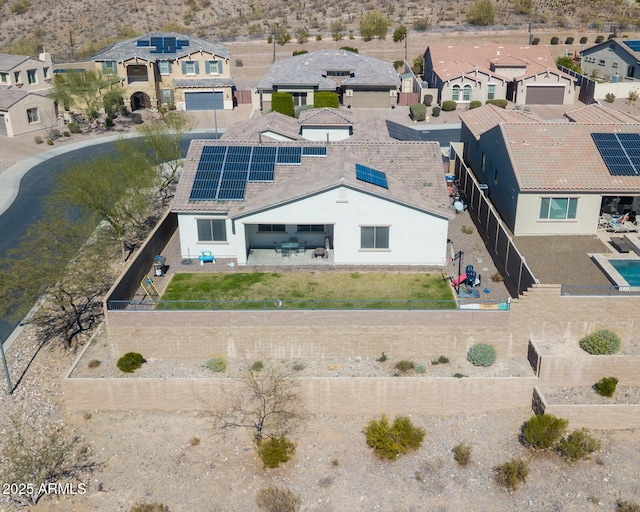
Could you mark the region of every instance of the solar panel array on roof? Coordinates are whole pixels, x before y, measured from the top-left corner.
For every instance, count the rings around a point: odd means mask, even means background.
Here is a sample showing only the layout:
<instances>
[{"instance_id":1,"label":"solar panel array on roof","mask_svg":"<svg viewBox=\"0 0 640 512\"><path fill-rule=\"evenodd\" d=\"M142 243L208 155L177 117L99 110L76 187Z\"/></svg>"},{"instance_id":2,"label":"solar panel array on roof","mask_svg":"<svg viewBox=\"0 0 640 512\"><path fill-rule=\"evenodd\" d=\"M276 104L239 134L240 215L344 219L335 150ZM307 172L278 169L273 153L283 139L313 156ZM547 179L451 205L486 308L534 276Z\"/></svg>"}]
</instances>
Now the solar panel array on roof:
<instances>
[{"instance_id":1,"label":"solar panel array on roof","mask_svg":"<svg viewBox=\"0 0 640 512\"><path fill-rule=\"evenodd\" d=\"M184 39L178 39L175 37L152 37L149 39L139 39L137 42L137 47L144 48L153 48L149 53L156 54L174 54L178 51L183 49L185 46L189 46L189 41Z\"/></svg>"},{"instance_id":2,"label":"solar panel array on roof","mask_svg":"<svg viewBox=\"0 0 640 512\"><path fill-rule=\"evenodd\" d=\"M636 133L592 133L592 138L601 156L611 175L620 176L640 176L640 134Z\"/></svg>"},{"instance_id":3,"label":"solar panel array on roof","mask_svg":"<svg viewBox=\"0 0 640 512\"><path fill-rule=\"evenodd\" d=\"M384 188L388 189L388 185L386 173L376 170L360 164L355 164L356 179L368 183Z\"/></svg>"},{"instance_id":4,"label":"solar panel array on roof","mask_svg":"<svg viewBox=\"0 0 640 512\"><path fill-rule=\"evenodd\" d=\"M276 164L301 164L303 152L306 156L326 156L326 147L313 146L309 147L241 146L225 146L211 145L203 148L190 195L190 200L244 200L247 182L273 182Z\"/></svg>"},{"instance_id":5,"label":"solar panel array on roof","mask_svg":"<svg viewBox=\"0 0 640 512\"><path fill-rule=\"evenodd\" d=\"M633 51L640 51L640 40L626 40L622 41Z\"/></svg>"}]
</instances>

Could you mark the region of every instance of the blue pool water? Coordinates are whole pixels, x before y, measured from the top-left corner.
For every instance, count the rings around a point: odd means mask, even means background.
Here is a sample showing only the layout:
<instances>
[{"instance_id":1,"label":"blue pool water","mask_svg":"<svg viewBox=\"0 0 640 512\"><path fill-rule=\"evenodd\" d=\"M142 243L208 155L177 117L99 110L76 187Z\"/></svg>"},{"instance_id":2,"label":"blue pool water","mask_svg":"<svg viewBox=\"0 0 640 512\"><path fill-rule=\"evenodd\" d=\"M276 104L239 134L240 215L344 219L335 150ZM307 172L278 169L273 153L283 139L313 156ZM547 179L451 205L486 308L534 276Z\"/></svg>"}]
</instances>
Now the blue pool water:
<instances>
[{"instance_id":1,"label":"blue pool water","mask_svg":"<svg viewBox=\"0 0 640 512\"><path fill-rule=\"evenodd\" d=\"M640 260L610 260L611 265L615 268L628 283L631 286L640 286Z\"/></svg>"}]
</instances>

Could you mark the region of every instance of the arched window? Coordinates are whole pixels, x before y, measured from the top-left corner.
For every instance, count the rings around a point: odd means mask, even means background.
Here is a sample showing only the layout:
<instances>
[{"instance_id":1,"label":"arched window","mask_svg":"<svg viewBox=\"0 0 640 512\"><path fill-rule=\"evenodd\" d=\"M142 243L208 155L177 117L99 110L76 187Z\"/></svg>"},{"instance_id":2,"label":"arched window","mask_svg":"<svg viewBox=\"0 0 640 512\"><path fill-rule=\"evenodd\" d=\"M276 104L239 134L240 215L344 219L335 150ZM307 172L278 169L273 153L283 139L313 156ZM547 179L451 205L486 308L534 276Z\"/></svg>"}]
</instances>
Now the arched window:
<instances>
[{"instance_id":1,"label":"arched window","mask_svg":"<svg viewBox=\"0 0 640 512\"><path fill-rule=\"evenodd\" d=\"M471 86L467 84L467 85L464 86L463 91L463 101L470 101L471 95Z\"/></svg>"},{"instance_id":2,"label":"arched window","mask_svg":"<svg viewBox=\"0 0 640 512\"><path fill-rule=\"evenodd\" d=\"M460 96L460 86L458 85L453 85L452 88L452 100L454 101L458 101Z\"/></svg>"}]
</instances>

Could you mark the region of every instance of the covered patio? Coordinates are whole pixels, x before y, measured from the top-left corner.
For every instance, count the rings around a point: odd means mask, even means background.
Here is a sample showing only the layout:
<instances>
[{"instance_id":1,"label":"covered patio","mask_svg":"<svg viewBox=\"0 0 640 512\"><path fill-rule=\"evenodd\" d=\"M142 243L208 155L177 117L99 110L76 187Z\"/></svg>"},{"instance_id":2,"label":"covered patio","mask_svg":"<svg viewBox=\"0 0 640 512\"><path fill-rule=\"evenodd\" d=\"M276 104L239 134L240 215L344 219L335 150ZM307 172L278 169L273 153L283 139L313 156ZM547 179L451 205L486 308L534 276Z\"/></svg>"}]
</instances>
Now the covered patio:
<instances>
[{"instance_id":1,"label":"covered patio","mask_svg":"<svg viewBox=\"0 0 640 512\"><path fill-rule=\"evenodd\" d=\"M320 265L324 266L333 265L333 250L328 250L321 248L303 249L303 248L284 250L250 248L246 265L267 265L271 266L278 265L293 265L297 266L312 265Z\"/></svg>"}]
</instances>

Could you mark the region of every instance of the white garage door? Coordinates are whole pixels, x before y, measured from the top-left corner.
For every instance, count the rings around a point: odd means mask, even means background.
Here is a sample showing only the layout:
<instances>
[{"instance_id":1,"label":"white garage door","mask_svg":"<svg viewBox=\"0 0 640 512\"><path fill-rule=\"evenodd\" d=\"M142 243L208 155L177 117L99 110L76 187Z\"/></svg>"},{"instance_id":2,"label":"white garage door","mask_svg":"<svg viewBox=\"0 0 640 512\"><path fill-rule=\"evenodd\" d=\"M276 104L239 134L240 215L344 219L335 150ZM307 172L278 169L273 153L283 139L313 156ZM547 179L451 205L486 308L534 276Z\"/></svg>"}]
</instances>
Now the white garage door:
<instances>
[{"instance_id":1,"label":"white garage door","mask_svg":"<svg viewBox=\"0 0 640 512\"><path fill-rule=\"evenodd\" d=\"M219 110L224 110L224 101L223 92L186 92L185 97L186 111Z\"/></svg>"},{"instance_id":2,"label":"white garage door","mask_svg":"<svg viewBox=\"0 0 640 512\"><path fill-rule=\"evenodd\" d=\"M528 86L526 96L526 104L533 105L562 105L564 100L564 94L565 90L564 86Z\"/></svg>"},{"instance_id":3,"label":"white garage door","mask_svg":"<svg viewBox=\"0 0 640 512\"><path fill-rule=\"evenodd\" d=\"M0 114L0 136L6 136L7 134L7 129L5 121L5 117L4 114Z\"/></svg>"}]
</instances>

